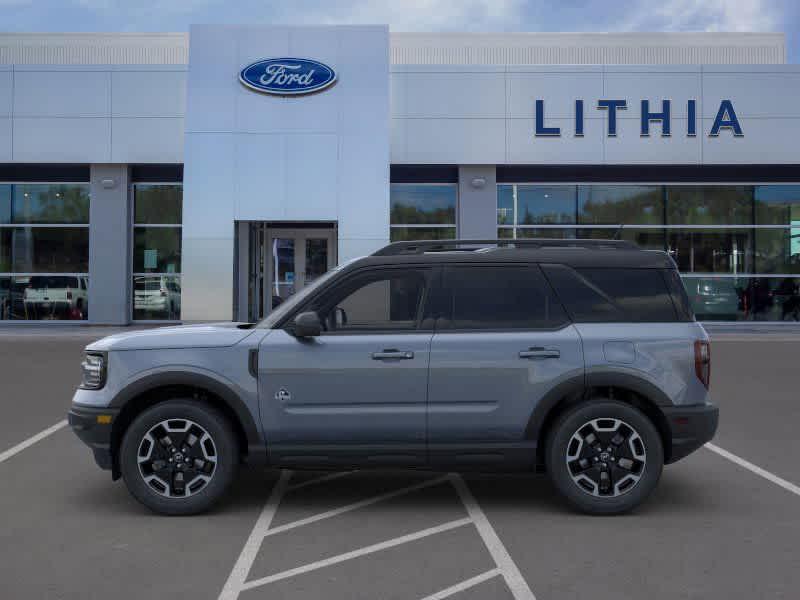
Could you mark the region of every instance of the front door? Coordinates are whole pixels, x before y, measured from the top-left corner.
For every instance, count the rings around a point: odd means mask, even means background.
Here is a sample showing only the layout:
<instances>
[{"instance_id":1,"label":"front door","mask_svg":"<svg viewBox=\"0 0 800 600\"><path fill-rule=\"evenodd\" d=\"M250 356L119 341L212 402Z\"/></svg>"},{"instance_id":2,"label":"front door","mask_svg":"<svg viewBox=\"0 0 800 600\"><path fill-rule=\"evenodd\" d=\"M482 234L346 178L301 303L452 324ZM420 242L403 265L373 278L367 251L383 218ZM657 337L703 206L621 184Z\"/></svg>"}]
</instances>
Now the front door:
<instances>
[{"instance_id":1,"label":"front door","mask_svg":"<svg viewBox=\"0 0 800 600\"><path fill-rule=\"evenodd\" d=\"M424 317L428 309L429 289L433 268L404 266L399 268L365 268L346 276L330 290L298 307L297 312L316 310L324 324L322 335L309 339L298 339L291 335L289 326L271 331L261 343L258 357L261 416L271 459L279 464L424 464L426 457L425 447L429 352L432 335L432 321Z\"/></svg>"},{"instance_id":2,"label":"front door","mask_svg":"<svg viewBox=\"0 0 800 600\"><path fill-rule=\"evenodd\" d=\"M451 465L501 462L507 466L531 467L535 460L535 440L526 440L526 428L537 402L556 386L573 380L582 386L584 367L580 337L568 320L561 305L554 297L538 266L533 265L447 266L444 271L442 311L432 343L429 389L428 442L431 463Z\"/></svg>"}]
</instances>

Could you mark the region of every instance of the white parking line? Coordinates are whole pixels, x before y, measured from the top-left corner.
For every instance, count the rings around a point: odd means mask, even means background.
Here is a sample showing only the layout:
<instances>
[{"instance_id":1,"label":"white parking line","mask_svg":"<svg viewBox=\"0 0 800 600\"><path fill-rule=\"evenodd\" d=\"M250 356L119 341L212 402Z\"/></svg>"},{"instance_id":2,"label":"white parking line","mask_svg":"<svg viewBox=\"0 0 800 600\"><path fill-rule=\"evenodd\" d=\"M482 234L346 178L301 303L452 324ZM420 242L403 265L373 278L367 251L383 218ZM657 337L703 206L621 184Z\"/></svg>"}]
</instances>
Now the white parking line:
<instances>
[{"instance_id":1,"label":"white parking line","mask_svg":"<svg viewBox=\"0 0 800 600\"><path fill-rule=\"evenodd\" d=\"M1 453L0 454L0 463L4 462L18 453L38 442L61 429L67 425L67 420L63 420L42 431L7 450Z\"/></svg>"},{"instance_id":2,"label":"white parking line","mask_svg":"<svg viewBox=\"0 0 800 600\"><path fill-rule=\"evenodd\" d=\"M451 474L450 478L466 509L476 526L480 535L496 564L500 570L515 600L535 600L535 596L489 521L461 476L457 474Z\"/></svg>"},{"instance_id":3,"label":"white parking line","mask_svg":"<svg viewBox=\"0 0 800 600\"><path fill-rule=\"evenodd\" d=\"M226 582L218 600L235 600L241 591L244 583L255 560L266 532L269 528L274 517L281 499L285 492L292 472L284 469L281 474L261 512Z\"/></svg>"},{"instance_id":4,"label":"white parking line","mask_svg":"<svg viewBox=\"0 0 800 600\"><path fill-rule=\"evenodd\" d=\"M241 587L242 591L258 587L281 580L336 564L397 546L467 525L473 521L469 518L464 518L389 540L308 564L269 576L247 582Z\"/></svg>"},{"instance_id":5,"label":"white parking line","mask_svg":"<svg viewBox=\"0 0 800 600\"><path fill-rule=\"evenodd\" d=\"M800 487L752 463L730 452L711 443L706 443L705 447L719 455L769 481L796 495L800 496Z\"/></svg>"},{"instance_id":6,"label":"white parking line","mask_svg":"<svg viewBox=\"0 0 800 600\"><path fill-rule=\"evenodd\" d=\"M267 537L322 520L333 517L389 499L404 495L443 483L447 481L447 476L442 476L396 490L372 497L366 499L286 524L265 531L263 537Z\"/></svg>"},{"instance_id":7,"label":"white parking line","mask_svg":"<svg viewBox=\"0 0 800 600\"><path fill-rule=\"evenodd\" d=\"M500 569L493 569L461 582L424 598L421 600L442 600L462 591L466 590L501 574Z\"/></svg>"}]
</instances>

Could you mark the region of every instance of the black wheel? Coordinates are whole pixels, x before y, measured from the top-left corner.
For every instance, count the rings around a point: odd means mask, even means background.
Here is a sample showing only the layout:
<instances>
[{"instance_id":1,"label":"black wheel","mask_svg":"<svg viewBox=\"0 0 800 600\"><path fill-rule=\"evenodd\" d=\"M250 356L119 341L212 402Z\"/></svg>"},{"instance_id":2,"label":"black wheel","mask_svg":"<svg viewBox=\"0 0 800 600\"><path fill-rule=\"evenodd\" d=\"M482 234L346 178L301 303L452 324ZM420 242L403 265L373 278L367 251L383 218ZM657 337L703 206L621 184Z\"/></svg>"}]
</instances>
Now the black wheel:
<instances>
[{"instance_id":1,"label":"black wheel","mask_svg":"<svg viewBox=\"0 0 800 600\"><path fill-rule=\"evenodd\" d=\"M595 399L578 405L569 410L556 421L548 437L546 448L546 465L549 477L560 493L575 507L589 514L608 515L624 513L634 508L644 501L657 485L663 468L663 446L659 433L646 415L630 405L606 399Z\"/></svg>"},{"instance_id":2,"label":"black wheel","mask_svg":"<svg viewBox=\"0 0 800 600\"><path fill-rule=\"evenodd\" d=\"M125 432L120 448L120 464L122 476L131 494L143 504L155 512L171 515L185 515L203 512L218 501L233 480L239 457L236 437L226 417L214 408L202 402L183 399L174 399L157 404L137 416Z\"/></svg>"}]
</instances>

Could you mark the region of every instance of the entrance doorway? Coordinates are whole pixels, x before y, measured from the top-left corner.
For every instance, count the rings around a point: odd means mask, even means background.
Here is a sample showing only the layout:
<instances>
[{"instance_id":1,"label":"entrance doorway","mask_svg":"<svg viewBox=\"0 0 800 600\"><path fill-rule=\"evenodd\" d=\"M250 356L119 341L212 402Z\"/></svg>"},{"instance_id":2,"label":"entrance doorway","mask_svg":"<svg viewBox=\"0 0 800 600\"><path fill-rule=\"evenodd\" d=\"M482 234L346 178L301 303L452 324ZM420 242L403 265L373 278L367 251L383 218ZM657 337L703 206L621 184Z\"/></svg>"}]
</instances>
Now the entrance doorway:
<instances>
[{"instance_id":1,"label":"entrance doorway","mask_svg":"<svg viewBox=\"0 0 800 600\"><path fill-rule=\"evenodd\" d=\"M250 321L256 321L263 318L274 308L337 264L337 238L335 224L289 224L250 222L249 227L249 241L248 316Z\"/></svg>"}]
</instances>

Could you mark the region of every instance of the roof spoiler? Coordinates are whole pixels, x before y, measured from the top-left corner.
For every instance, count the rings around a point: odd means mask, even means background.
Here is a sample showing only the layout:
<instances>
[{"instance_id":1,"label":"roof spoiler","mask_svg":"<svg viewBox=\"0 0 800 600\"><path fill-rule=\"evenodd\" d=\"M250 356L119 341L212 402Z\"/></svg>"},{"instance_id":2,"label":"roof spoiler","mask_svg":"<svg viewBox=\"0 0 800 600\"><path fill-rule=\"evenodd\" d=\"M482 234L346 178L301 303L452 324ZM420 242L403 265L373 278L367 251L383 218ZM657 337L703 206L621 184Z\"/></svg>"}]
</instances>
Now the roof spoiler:
<instances>
[{"instance_id":1,"label":"roof spoiler","mask_svg":"<svg viewBox=\"0 0 800 600\"><path fill-rule=\"evenodd\" d=\"M615 249L624 250L639 249L639 247L630 241L601 239L574 239L525 238L521 239L464 239L412 241L394 242L376 251L372 256L388 256L422 254L430 252L462 251L471 252L496 248L519 249L570 248L603 249Z\"/></svg>"}]
</instances>

